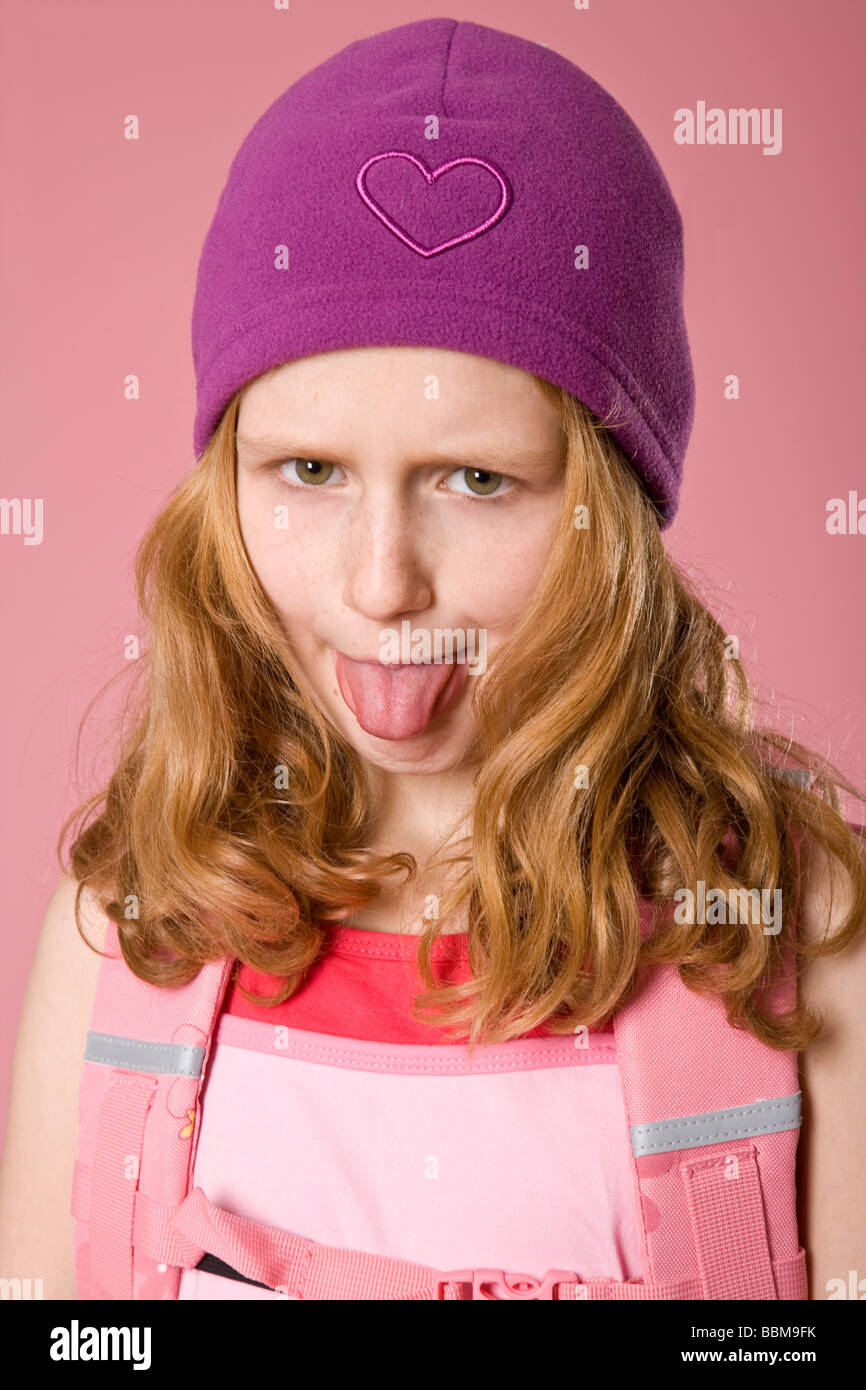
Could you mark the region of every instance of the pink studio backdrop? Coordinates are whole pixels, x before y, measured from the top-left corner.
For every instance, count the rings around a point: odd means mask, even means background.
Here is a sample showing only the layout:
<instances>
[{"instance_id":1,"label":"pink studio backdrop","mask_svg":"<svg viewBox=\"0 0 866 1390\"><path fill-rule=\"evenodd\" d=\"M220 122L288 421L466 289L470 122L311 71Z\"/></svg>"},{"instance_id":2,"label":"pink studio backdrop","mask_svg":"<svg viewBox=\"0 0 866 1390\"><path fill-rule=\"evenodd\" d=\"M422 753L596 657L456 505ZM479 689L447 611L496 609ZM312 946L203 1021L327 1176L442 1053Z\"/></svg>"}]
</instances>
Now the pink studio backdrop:
<instances>
[{"instance_id":1,"label":"pink studio backdrop","mask_svg":"<svg viewBox=\"0 0 866 1390\"><path fill-rule=\"evenodd\" d=\"M667 537L672 553L707 577L706 598L732 633L763 696L778 703L775 724L827 752L860 787L866 783L865 665L862 614L866 577L866 535L827 535L826 503L866 485L855 415L864 398L863 304L862 53L865 12L857 0L726 0L593 0L582 10L569 0L409 3L292 0L287 10L265 0L151 0L145 5L111 5L102 0L4 1L0 50L4 430L2 496L43 499L43 541L25 546L22 534L0 534L2 641L2 854L4 966L0 979L0 1114L4 1121L14 1036L39 926L59 874L53 852L62 817L107 774L115 693L98 703L75 760L76 733L87 703L112 673L124 670L123 639L140 631L131 579L131 555L148 521L192 460L194 393L189 324L198 254L231 159L254 120L297 77L354 39L412 20L442 15L489 24L548 45L582 66L620 101L645 134L667 174L685 222L686 312L697 377L697 410L679 517ZM781 153L764 155L761 145L676 145L674 111L699 104L783 110ZM140 140L124 139L123 120L132 113L140 119ZM140 400L124 400L124 377L140 377ZM740 399L725 400L724 381L739 376Z\"/></svg>"}]
</instances>

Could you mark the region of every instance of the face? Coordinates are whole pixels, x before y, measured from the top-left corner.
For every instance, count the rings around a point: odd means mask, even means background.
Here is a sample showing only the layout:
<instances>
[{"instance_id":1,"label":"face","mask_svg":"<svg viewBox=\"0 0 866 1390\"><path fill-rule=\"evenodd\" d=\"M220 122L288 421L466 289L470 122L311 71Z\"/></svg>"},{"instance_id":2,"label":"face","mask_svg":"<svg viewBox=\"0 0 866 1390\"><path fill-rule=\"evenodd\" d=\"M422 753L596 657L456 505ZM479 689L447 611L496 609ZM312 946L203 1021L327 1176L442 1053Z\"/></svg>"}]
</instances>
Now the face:
<instances>
[{"instance_id":1,"label":"face","mask_svg":"<svg viewBox=\"0 0 866 1390\"><path fill-rule=\"evenodd\" d=\"M437 773L471 761L476 740L469 709L473 681L482 679L487 662L519 616L539 581L563 495L558 417L527 372L489 359L433 348L365 347L310 356L284 365L247 387L241 401L237 430L237 496L242 537L251 563L278 615L297 662L322 710L360 754L384 770Z\"/></svg>"}]
</instances>

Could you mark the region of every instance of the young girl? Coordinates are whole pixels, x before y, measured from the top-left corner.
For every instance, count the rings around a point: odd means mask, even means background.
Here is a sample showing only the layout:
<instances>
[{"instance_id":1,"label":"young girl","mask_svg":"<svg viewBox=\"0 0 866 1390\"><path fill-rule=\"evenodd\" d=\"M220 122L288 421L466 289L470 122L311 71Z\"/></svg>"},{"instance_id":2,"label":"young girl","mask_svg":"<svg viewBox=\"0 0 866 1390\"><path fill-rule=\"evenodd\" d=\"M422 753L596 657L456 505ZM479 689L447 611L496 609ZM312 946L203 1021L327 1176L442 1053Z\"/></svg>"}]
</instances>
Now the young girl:
<instances>
[{"instance_id":1,"label":"young girl","mask_svg":"<svg viewBox=\"0 0 866 1390\"><path fill-rule=\"evenodd\" d=\"M803 747L753 725L747 681L724 633L665 553L660 532L674 517L693 412L693 377L682 313L682 227L656 157L619 104L580 69L545 47L477 24L432 18L354 43L285 91L254 126L235 159L201 255L194 313L197 463L145 537L138 561L139 600L150 621L142 704L99 813L79 834L44 923L20 1031L0 1196L0 1273L39 1269L50 1298L827 1298L866 1264L862 1155L866 882L859 828L846 824L839 788L857 790Z\"/></svg>"}]
</instances>

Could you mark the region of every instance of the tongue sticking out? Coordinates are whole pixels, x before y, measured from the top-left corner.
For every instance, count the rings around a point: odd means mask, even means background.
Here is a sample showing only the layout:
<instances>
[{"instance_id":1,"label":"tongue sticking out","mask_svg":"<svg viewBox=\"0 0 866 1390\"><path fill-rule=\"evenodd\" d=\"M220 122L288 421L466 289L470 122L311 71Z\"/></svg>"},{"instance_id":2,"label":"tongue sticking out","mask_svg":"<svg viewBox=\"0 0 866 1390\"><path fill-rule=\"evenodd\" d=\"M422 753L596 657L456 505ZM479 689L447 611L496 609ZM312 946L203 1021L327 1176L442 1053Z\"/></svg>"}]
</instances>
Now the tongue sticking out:
<instances>
[{"instance_id":1,"label":"tongue sticking out","mask_svg":"<svg viewBox=\"0 0 866 1390\"><path fill-rule=\"evenodd\" d=\"M336 675L341 694L363 729L376 737L394 740L404 739L423 732L432 719L451 704L461 689L467 673L466 663L411 664L388 666L378 662L358 662L336 653Z\"/></svg>"}]
</instances>

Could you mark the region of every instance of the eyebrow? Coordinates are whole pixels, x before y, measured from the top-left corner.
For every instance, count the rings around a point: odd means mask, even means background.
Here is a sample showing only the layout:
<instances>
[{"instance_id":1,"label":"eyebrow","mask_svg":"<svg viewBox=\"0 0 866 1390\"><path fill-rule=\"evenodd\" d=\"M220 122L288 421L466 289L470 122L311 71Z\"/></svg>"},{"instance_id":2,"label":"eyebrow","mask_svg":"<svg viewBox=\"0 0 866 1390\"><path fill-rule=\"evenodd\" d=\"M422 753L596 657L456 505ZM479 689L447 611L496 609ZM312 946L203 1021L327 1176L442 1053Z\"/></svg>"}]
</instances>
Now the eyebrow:
<instances>
[{"instance_id":1,"label":"eyebrow","mask_svg":"<svg viewBox=\"0 0 866 1390\"><path fill-rule=\"evenodd\" d=\"M530 451L525 452L505 446L486 446L475 452L431 452L415 461L416 465L464 467L486 471L504 471L516 467L532 467L543 468L549 465L550 459ZM237 433L237 443L252 453L265 455L279 454L289 458L309 458L338 465L341 459L332 451L315 446L304 445L285 438L278 439L266 436L248 436Z\"/></svg>"}]
</instances>

